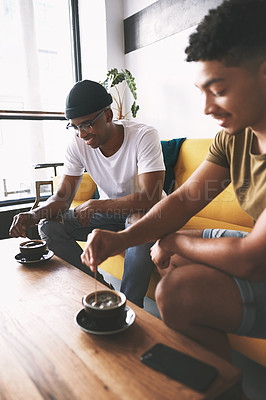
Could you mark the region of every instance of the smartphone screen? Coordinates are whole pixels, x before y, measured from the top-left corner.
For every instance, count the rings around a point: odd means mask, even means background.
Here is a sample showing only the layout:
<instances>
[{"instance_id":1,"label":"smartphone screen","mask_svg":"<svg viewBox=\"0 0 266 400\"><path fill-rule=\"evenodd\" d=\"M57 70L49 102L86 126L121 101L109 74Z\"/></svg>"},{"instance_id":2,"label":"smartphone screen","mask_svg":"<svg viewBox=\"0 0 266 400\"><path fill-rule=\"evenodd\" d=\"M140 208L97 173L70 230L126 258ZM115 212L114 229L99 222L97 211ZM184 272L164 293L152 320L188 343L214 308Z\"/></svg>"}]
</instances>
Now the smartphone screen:
<instances>
[{"instance_id":1,"label":"smartphone screen","mask_svg":"<svg viewBox=\"0 0 266 400\"><path fill-rule=\"evenodd\" d=\"M161 372L170 377L197 391L205 391L217 376L218 372L216 368L210 365L196 359L179 351L160 343L158 343L142 355L140 359L143 363L157 371Z\"/></svg>"}]
</instances>

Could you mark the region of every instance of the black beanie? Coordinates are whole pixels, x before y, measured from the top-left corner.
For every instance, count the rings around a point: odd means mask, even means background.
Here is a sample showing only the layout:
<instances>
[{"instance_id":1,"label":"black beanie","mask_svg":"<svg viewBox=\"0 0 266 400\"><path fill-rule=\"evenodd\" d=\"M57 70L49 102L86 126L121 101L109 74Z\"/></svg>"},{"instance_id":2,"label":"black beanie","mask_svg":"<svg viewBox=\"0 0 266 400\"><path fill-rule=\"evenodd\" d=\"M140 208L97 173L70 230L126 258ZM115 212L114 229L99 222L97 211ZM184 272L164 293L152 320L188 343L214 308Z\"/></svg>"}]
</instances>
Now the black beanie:
<instances>
[{"instance_id":1,"label":"black beanie","mask_svg":"<svg viewBox=\"0 0 266 400\"><path fill-rule=\"evenodd\" d=\"M66 99L66 106L65 113L66 119L72 119L87 115L95 112L104 108L108 106L112 103L112 96L106 90L102 85L96 82L88 80L84 80L76 83L70 91Z\"/></svg>"}]
</instances>

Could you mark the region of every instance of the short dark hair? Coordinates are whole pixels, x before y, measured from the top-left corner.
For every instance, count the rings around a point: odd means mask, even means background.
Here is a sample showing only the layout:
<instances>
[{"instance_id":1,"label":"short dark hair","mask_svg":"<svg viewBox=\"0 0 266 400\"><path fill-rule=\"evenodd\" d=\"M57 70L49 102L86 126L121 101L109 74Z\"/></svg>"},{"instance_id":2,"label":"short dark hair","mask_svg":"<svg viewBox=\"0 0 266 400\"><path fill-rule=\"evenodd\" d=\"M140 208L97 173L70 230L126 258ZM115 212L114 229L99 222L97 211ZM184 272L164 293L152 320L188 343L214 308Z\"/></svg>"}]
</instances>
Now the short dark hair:
<instances>
[{"instance_id":1,"label":"short dark hair","mask_svg":"<svg viewBox=\"0 0 266 400\"><path fill-rule=\"evenodd\" d=\"M184 50L187 56L186 61L219 61L223 62L228 66L240 66L247 63L255 61L260 64L266 57L266 0L227 0L215 9L211 9L198 26L195 32L190 35L188 47Z\"/></svg>"}]
</instances>

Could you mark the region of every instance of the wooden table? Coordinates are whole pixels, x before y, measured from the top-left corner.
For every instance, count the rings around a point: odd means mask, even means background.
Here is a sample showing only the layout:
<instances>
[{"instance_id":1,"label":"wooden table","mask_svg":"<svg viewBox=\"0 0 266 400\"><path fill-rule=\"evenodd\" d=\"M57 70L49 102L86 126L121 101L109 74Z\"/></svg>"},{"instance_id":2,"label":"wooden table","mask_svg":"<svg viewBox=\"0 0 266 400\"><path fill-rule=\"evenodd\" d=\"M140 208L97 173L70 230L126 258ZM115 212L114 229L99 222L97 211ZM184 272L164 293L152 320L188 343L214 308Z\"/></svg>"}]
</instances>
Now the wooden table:
<instances>
[{"instance_id":1,"label":"wooden table","mask_svg":"<svg viewBox=\"0 0 266 400\"><path fill-rule=\"evenodd\" d=\"M101 336L90 335L82 331L75 323L75 316L82 307L81 300L82 296L94 290L95 284L93 279L55 256L51 260L28 266L19 264L14 258L18 251L19 239L0 240L1 265L0 270L0 400L28 400L51 399L61 400L106 399L162 400L185 399L193 400L200 399L239 399L241 375L237 369L182 335L166 327L163 322L128 301L128 305L136 312L136 320L128 330L115 335ZM206 393L198 393L142 364L139 359L142 354L157 342L161 342L209 363L218 369L219 375Z\"/></svg>"}]
</instances>

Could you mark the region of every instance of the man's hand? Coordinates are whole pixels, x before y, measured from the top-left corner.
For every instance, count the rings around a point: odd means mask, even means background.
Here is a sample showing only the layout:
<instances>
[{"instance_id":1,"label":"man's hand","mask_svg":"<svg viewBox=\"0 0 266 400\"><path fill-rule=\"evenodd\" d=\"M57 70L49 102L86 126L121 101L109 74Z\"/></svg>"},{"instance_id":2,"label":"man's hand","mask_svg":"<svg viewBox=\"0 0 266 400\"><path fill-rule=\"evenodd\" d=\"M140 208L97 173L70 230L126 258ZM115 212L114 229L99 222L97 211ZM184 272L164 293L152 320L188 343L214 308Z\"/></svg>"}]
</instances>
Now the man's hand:
<instances>
[{"instance_id":1,"label":"man's hand","mask_svg":"<svg viewBox=\"0 0 266 400\"><path fill-rule=\"evenodd\" d=\"M83 264L87 265L94 272L97 266L110 256L113 256L121 253L125 248L123 244L124 243L121 237L123 232L113 232L96 229L88 235L87 242L84 251L81 256L81 260Z\"/></svg>"},{"instance_id":2,"label":"man's hand","mask_svg":"<svg viewBox=\"0 0 266 400\"><path fill-rule=\"evenodd\" d=\"M174 253L164 248L163 244L163 240L159 240L150 248L151 256L152 260L156 266L160 269L165 269L169 267L171 257Z\"/></svg>"},{"instance_id":3,"label":"man's hand","mask_svg":"<svg viewBox=\"0 0 266 400\"><path fill-rule=\"evenodd\" d=\"M80 205L75 208L75 216L80 224L84 227L85 227L88 225L89 221L95 212L97 212L97 204L98 200L91 199Z\"/></svg>"},{"instance_id":4,"label":"man's hand","mask_svg":"<svg viewBox=\"0 0 266 400\"><path fill-rule=\"evenodd\" d=\"M12 224L9 231L9 235L13 237L27 237L26 232L27 228L31 226L33 226L38 223L40 219L39 219L33 211L28 211L30 212L21 213L14 216Z\"/></svg>"}]
</instances>

